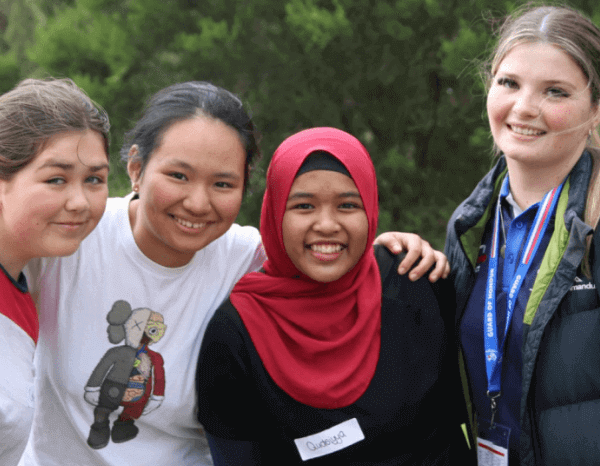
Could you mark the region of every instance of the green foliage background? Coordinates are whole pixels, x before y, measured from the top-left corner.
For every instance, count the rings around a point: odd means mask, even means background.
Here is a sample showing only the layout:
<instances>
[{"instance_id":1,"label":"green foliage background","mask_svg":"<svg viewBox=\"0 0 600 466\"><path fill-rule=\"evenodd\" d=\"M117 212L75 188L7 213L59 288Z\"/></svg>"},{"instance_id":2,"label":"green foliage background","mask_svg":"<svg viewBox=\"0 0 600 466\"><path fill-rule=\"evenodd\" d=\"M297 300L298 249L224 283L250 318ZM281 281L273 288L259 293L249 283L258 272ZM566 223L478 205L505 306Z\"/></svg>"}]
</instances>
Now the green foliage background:
<instances>
[{"instance_id":1,"label":"green foliage background","mask_svg":"<svg viewBox=\"0 0 600 466\"><path fill-rule=\"evenodd\" d=\"M132 127L147 97L171 83L188 80L207 80L231 90L243 98L261 134L262 159L254 172L238 223L258 225L265 170L273 150L288 135L310 126L335 126L356 135L370 151L378 173L380 196L380 230L414 231L422 235L438 248L443 248L446 221L457 204L466 197L493 162L485 112L485 92L478 70L493 45L493 30L502 16L520 6L520 2L489 0L105 0L0 0L0 92L6 92L24 77L70 77L109 112L112 121L110 195L126 194L130 185L118 155L124 132ZM600 3L590 0L569 2L600 24Z\"/></svg>"}]
</instances>

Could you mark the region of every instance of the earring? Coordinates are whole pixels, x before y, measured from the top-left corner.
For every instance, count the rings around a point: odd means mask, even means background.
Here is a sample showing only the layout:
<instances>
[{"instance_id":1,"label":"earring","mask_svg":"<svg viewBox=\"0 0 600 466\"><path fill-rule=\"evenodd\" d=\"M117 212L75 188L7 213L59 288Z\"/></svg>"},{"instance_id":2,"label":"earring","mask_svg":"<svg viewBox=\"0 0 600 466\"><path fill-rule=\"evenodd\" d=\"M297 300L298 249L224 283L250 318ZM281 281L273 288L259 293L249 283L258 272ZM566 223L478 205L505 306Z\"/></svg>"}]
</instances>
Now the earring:
<instances>
[{"instance_id":1,"label":"earring","mask_svg":"<svg viewBox=\"0 0 600 466\"><path fill-rule=\"evenodd\" d=\"M139 190L139 185L136 183L134 183L132 187L132 190L137 193Z\"/></svg>"}]
</instances>

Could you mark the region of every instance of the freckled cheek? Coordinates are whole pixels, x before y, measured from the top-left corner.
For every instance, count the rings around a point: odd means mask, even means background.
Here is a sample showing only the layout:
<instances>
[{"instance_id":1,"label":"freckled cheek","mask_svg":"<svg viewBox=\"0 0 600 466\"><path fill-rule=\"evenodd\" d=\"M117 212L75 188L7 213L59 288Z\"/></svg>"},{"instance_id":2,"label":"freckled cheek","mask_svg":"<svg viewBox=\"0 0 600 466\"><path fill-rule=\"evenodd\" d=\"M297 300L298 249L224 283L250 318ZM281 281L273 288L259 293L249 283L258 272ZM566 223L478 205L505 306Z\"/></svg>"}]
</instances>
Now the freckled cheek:
<instances>
[{"instance_id":1,"label":"freckled cheek","mask_svg":"<svg viewBox=\"0 0 600 466\"><path fill-rule=\"evenodd\" d=\"M549 126L556 131L573 127L577 125L577 121L573 118L574 116L572 112L568 110L564 109L559 109L554 111L546 113L546 120Z\"/></svg>"}]
</instances>

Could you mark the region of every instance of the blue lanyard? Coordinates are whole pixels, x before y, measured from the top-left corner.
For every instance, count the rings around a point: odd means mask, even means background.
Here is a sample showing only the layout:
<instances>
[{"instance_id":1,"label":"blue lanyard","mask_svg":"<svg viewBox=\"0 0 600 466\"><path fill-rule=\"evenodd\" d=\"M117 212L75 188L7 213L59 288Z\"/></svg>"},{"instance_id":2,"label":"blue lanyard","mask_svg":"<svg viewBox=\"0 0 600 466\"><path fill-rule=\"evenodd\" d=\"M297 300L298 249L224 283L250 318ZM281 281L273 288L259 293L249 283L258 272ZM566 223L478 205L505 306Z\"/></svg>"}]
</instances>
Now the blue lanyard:
<instances>
[{"instance_id":1,"label":"blue lanyard","mask_svg":"<svg viewBox=\"0 0 600 466\"><path fill-rule=\"evenodd\" d=\"M504 348L519 291L532 263L555 208L563 186L564 182L545 195L536 215L533 225L528 235L526 244L515 272L504 273L503 285L509 284L507 291L506 322L502 341L499 347L496 329L496 285L498 270L498 261L501 203L501 194L498 198L496 209L486 288L484 315L484 343L488 391L487 394L491 401L492 414L491 423L493 427L493 420L496 409L496 400L501 394L501 377ZM518 239L506 245L512 252L517 254L522 242ZM503 182L501 192L508 192L509 181L507 175Z\"/></svg>"}]
</instances>

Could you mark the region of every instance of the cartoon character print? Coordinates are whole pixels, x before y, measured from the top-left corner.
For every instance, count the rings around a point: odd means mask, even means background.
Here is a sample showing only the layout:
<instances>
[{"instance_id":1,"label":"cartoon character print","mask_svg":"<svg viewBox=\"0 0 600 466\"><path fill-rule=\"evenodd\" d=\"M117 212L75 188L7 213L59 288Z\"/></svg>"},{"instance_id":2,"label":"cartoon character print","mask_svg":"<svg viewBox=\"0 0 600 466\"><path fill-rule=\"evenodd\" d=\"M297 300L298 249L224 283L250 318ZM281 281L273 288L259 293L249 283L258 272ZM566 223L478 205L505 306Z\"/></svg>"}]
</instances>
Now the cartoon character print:
<instances>
[{"instance_id":1,"label":"cartoon character print","mask_svg":"<svg viewBox=\"0 0 600 466\"><path fill-rule=\"evenodd\" d=\"M140 430L133 422L142 415L146 415L158 408L164 399L165 379L163 357L147 347L157 342L164 336L166 329L162 315L147 308L132 309L128 302L120 300L115 302L107 316L108 326L108 340L115 345L125 340L125 344L111 348L106 352L94 369L85 387L84 399L94 407L94 419L88 439L88 445L95 449L105 448L111 438L114 443L121 443L135 438ZM122 405L123 409L110 430L109 415Z\"/></svg>"}]
</instances>

